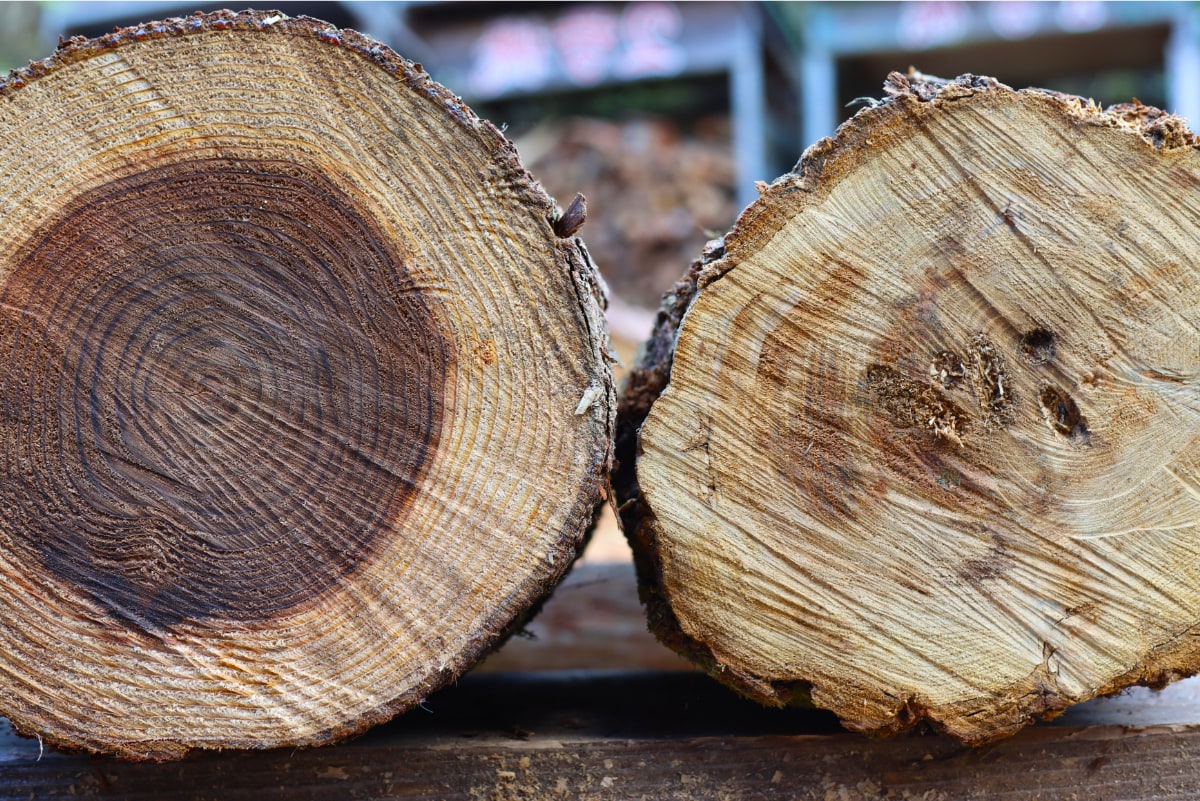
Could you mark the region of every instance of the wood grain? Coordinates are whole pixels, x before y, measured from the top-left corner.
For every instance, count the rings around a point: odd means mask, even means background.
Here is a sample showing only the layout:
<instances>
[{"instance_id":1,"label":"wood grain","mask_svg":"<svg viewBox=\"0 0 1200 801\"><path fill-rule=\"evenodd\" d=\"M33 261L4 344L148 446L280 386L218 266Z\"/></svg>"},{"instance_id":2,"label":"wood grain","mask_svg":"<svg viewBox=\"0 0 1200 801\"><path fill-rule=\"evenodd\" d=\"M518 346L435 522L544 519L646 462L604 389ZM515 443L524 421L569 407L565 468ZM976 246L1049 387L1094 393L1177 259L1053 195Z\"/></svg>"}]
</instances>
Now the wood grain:
<instances>
[{"instance_id":1,"label":"wood grain","mask_svg":"<svg viewBox=\"0 0 1200 801\"><path fill-rule=\"evenodd\" d=\"M268 13L216 12L129 28L94 40L74 39L0 85L0 652L0 709L23 731L60 745L161 760L191 748L262 747L326 743L388 718L451 681L515 627L570 565L606 486L614 402L599 281L585 249L559 222L560 212L522 167L510 142L414 65L366 37L313 20Z\"/></svg>"},{"instance_id":2,"label":"wood grain","mask_svg":"<svg viewBox=\"0 0 1200 801\"><path fill-rule=\"evenodd\" d=\"M858 730L888 733L924 720L973 743L1008 735L1032 719L1131 684L1161 684L1200 668L1195 636L1200 612L1195 448L1200 424L1196 283L1200 242L1200 150L1180 119L1139 105L1103 111L1088 101L968 76L949 83L892 75L886 99L810 149L795 171L772 184L669 297L654 340L624 402L617 485L660 636L738 689L773 704L812 700Z\"/></svg>"}]
</instances>

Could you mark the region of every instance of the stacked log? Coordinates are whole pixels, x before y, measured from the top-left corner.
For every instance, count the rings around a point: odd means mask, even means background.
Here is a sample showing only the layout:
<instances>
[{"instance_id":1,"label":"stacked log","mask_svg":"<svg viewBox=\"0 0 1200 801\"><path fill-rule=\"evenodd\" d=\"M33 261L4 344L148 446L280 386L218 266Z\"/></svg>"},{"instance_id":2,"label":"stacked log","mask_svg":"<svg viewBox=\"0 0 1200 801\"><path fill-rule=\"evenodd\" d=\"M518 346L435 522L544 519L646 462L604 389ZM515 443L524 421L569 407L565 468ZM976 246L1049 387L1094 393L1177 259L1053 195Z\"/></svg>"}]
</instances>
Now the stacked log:
<instances>
[{"instance_id":1,"label":"stacked log","mask_svg":"<svg viewBox=\"0 0 1200 801\"><path fill-rule=\"evenodd\" d=\"M302 746L336 741L412 706L455 678L523 621L573 561L607 482L615 404L598 276L569 219L526 173L509 141L416 66L369 38L313 20L259 12L216 12L66 41L52 57L12 74L0 90L0 506L0 708L20 732L56 745L145 759L173 758L191 748Z\"/></svg>"},{"instance_id":2,"label":"stacked log","mask_svg":"<svg viewBox=\"0 0 1200 801\"><path fill-rule=\"evenodd\" d=\"M578 191L587 195L591 216L587 231L588 245L615 296L628 303L650 309L656 308L662 291L678 277L679 265L688 264L705 241L718 232L727 230L735 217L734 192L735 173L728 117L707 116L687 125L665 118L648 117L619 121L578 117L559 123L548 122L515 139L523 158L552 196L567 197Z\"/></svg>"},{"instance_id":3,"label":"stacked log","mask_svg":"<svg viewBox=\"0 0 1200 801\"><path fill-rule=\"evenodd\" d=\"M654 628L662 639L741 692L771 704L814 701L855 730L886 734L926 721L971 743L988 741L1078 702L1136 684L1156 686L1200 669L1199 463L1200 304L1200 147L1181 119L1135 103L1103 111L1090 101L969 76L950 82L892 74L885 98L809 149L795 172L774 181L665 299L655 333L621 403L615 483Z\"/></svg>"}]
</instances>

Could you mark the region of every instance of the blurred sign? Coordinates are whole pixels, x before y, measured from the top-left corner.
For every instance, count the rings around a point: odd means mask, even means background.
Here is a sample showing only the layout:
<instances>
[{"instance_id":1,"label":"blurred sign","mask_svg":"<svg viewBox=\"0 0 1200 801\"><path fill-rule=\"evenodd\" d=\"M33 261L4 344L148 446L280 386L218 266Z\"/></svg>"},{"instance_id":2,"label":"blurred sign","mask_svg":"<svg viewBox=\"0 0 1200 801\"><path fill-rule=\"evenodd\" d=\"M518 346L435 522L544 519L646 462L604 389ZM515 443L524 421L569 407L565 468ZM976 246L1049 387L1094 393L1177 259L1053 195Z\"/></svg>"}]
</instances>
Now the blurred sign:
<instances>
[{"instance_id":1,"label":"blurred sign","mask_svg":"<svg viewBox=\"0 0 1200 801\"><path fill-rule=\"evenodd\" d=\"M1014 40L1026 38L1036 33L1043 24L1044 4L1030 0L1011 0L1011 2L990 3L988 7L988 18L994 31L1002 38Z\"/></svg>"},{"instance_id":2,"label":"blurred sign","mask_svg":"<svg viewBox=\"0 0 1200 801\"><path fill-rule=\"evenodd\" d=\"M942 45L952 44L962 39L968 31L968 12L966 2L913 2L902 5L897 27L897 33L901 45L907 49L919 50Z\"/></svg>"},{"instance_id":3,"label":"blurred sign","mask_svg":"<svg viewBox=\"0 0 1200 801\"><path fill-rule=\"evenodd\" d=\"M620 26L617 15L606 9L595 7L583 7L565 14L550 25L557 50L567 78L579 86L590 86L601 82L609 72L612 59L620 44Z\"/></svg>"},{"instance_id":4,"label":"blurred sign","mask_svg":"<svg viewBox=\"0 0 1200 801\"><path fill-rule=\"evenodd\" d=\"M625 48L618 65L617 73L624 78L635 78L673 75L682 71L686 59L683 50L678 41L682 28L682 16L675 5L661 2L647 2L628 5L621 16L621 26Z\"/></svg>"},{"instance_id":5,"label":"blurred sign","mask_svg":"<svg viewBox=\"0 0 1200 801\"><path fill-rule=\"evenodd\" d=\"M475 94L485 96L494 95L513 90L535 90L546 84L551 76L553 48L549 29L541 23L524 19L502 18L488 25L476 45L470 73L470 85Z\"/></svg>"},{"instance_id":6,"label":"blurred sign","mask_svg":"<svg viewBox=\"0 0 1200 801\"><path fill-rule=\"evenodd\" d=\"M1076 0L1076 2L1063 2L1059 4L1056 16L1059 26L1065 31L1077 33L1095 30L1103 26L1108 20L1108 12L1104 3L1099 0Z\"/></svg>"},{"instance_id":7,"label":"blurred sign","mask_svg":"<svg viewBox=\"0 0 1200 801\"><path fill-rule=\"evenodd\" d=\"M681 36L685 22L675 3L645 2L618 7L603 5L570 7L557 18L505 17L487 23L472 47L467 81L473 95L487 98L514 92L531 92L562 83L579 87L593 86L607 80L673 76L682 72L689 61Z\"/></svg>"},{"instance_id":8,"label":"blurred sign","mask_svg":"<svg viewBox=\"0 0 1200 801\"><path fill-rule=\"evenodd\" d=\"M821 13L826 14L821 45L833 52L865 52L897 48L917 51L940 47L952 47L978 41L1027 39L1036 36L1089 32L1111 25L1148 25L1164 21L1177 12L1170 3L1111 3L1098 0L1061 0L1055 3L1036 0L1001 0L990 2L966 2L962 0L917 0L898 4L830 4L821 6Z\"/></svg>"}]
</instances>

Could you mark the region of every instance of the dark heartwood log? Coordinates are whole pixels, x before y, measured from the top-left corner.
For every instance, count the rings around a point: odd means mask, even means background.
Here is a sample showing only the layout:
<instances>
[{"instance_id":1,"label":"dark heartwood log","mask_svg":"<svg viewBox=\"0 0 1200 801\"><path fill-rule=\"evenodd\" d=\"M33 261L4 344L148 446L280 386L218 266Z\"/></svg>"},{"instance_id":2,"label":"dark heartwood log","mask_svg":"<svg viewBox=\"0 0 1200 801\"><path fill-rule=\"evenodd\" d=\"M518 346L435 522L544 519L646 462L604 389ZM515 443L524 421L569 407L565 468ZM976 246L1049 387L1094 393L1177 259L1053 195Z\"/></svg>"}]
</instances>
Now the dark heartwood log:
<instances>
[{"instance_id":1,"label":"dark heartwood log","mask_svg":"<svg viewBox=\"0 0 1200 801\"><path fill-rule=\"evenodd\" d=\"M0 85L0 684L0 710L22 732L53 744L141 758L170 758L190 748L259 748L330 743L416 705L495 646L551 588L572 561L607 483L614 402L599 279L575 231L583 221L582 198L567 221L522 167L510 142L415 65L358 33L272 12L219 12L141 25L92 40L74 39Z\"/></svg>"}]
</instances>

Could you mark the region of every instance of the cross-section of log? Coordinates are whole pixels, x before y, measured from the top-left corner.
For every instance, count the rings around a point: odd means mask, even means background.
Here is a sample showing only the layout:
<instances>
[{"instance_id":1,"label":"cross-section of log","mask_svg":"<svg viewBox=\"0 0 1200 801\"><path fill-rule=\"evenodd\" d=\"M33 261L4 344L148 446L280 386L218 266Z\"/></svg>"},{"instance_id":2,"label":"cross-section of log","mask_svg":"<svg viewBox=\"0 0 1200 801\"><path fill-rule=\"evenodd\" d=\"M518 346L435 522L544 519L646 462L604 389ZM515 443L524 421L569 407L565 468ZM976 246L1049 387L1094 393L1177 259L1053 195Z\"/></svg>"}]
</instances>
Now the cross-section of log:
<instances>
[{"instance_id":1,"label":"cross-section of log","mask_svg":"<svg viewBox=\"0 0 1200 801\"><path fill-rule=\"evenodd\" d=\"M53 57L11 75L0 91L0 707L22 732L61 745L155 759L188 749L320 744L358 731L418 703L494 646L551 587L570 564L606 485L614 408L599 280L573 230L520 165L511 144L414 65L360 34L277 14L220 12L66 42Z\"/></svg>"},{"instance_id":2,"label":"cross-section of log","mask_svg":"<svg viewBox=\"0 0 1200 801\"><path fill-rule=\"evenodd\" d=\"M1182 120L1136 104L1102 111L1089 101L967 77L948 83L893 74L888 97L809 150L795 171L772 183L666 300L654 339L622 403L616 484L656 633L729 684L768 703L811 697L854 729L888 733L925 720L970 742L986 741L1083 700L1133 684L1159 684L1200 669L1200 153Z\"/></svg>"}]
</instances>

